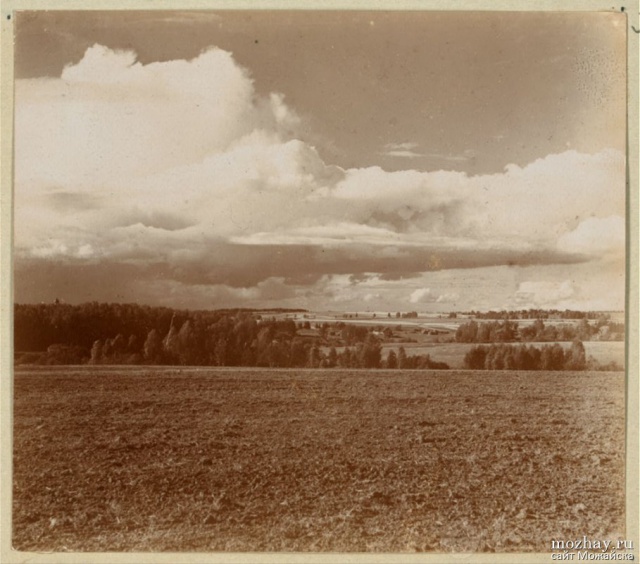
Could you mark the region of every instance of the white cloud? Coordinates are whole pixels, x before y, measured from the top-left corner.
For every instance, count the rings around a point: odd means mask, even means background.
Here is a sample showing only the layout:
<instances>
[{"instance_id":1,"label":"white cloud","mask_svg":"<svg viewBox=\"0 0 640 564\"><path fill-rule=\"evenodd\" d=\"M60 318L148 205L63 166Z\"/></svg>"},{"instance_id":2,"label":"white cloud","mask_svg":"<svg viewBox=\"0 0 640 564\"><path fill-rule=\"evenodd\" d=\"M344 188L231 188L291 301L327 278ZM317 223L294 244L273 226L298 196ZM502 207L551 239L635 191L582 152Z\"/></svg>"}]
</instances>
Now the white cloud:
<instances>
[{"instance_id":1,"label":"white cloud","mask_svg":"<svg viewBox=\"0 0 640 564\"><path fill-rule=\"evenodd\" d=\"M422 155L431 159L448 161L449 162L464 162L468 161L474 157L474 153L470 151L465 151L465 153L461 155L444 154L436 153L426 153Z\"/></svg>"},{"instance_id":2,"label":"white cloud","mask_svg":"<svg viewBox=\"0 0 640 564\"><path fill-rule=\"evenodd\" d=\"M65 68L62 78L17 81L16 240L18 248L41 247L44 236L62 240L71 249L71 236L100 253L109 253L110 233L124 218L144 215L171 218L171 222L142 224L191 226L205 237L223 237L247 244L309 244L366 243L404 246L432 244L445 249L526 248L573 250L604 252L603 240L583 234L589 223L573 235L567 235L596 210L600 217L624 214L624 158L613 150L586 156L573 151L544 158L522 168L511 164L502 174L470 177L461 172L411 170L388 172L378 167L344 170L324 163L316 150L293 136L300 121L278 93L257 97L249 73L237 64L230 53L213 48L191 61L172 61L141 65L132 52L116 52L94 45L78 64ZM96 197L95 203L71 214L64 206L47 206L43 199L61 192ZM415 143L388 145L387 150L414 151ZM174 227L173 239L183 237ZM607 238L612 246L618 239Z\"/></svg>"},{"instance_id":3,"label":"white cloud","mask_svg":"<svg viewBox=\"0 0 640 564\"><path fill-rule=\"evenodd\" d=\"M73 83L114 84L124 81L130 82L136 79L143 79L144 68L136 62L137 56L133 51L115 51L97 44L87 50L83 58L78 64L66 66L63 71L61 77L63 81ZM129 73L123 74L124 69L128 69Z\"/></svg>"},{"instance_id":4,"label":"white cloud","mask_svg":"<svg viewBox=\"0 0 640 564\"><path fill-rule=\"evenodd\" d=\"M32 255L36 257L43 258L47 258L59 256L66 256L69 252L68 246L59 240L50 239L47 245L39 246L32 248Z\"/></svg>"},{"instance_id":5,"label":"white cloud","mask_svg":"<svg viewBox=\"0 0 640 564\"><path fill-rule=\"evenodd\" d=\"M625 221L623 217L617 216L610 216L603 218L594 217L585 219L573 230L561 236L558 240L558 247L561 251L589 254L599 256L614 254L619 255L624 254L625 244Z\"/></svg>"},{"instance_id":6,"label":"white cloud","mask_svg":"<svg viewBox=\"0 0 640 564\"><path fill-rule=\"evenodd\" d=\"M384 155L392 157L409 158L419 158L423 156L423 155L414 151L408 150L391 150L384 153Z\"/></svg>"},{"instance_id":7,"label":"white cloud","mask_svg":"<svg viewBox=\"0 0 640 564\"><path fill-rule=\"evenodd\" d=\"M515 294L516 302L536 307L555 307L567 300L575 295L576 291L571 281L565 280L561 282L535 281L527 281L520 284Z\"/></svg>"},{"instance_id":8,"label":"white cloud","mask_svg":"<svg viewBox=\"0 0 640 564\"><path fill-rule=\"evenodd\" d=\"M599 153L592 155L569 151L540 159L524 167L509 165L503 174L477 178L478 194L485 196L477 199L477 203L486 223L505 233L514 232L526 234L530 239L541 241L554 240L573 229L577 223L591 216L606 217L612 215L625 215L625 155L613 150L604 150Z\"/></svg>"},{"instance_id":9,"label":"white cloud","mask_svg":"<svg viewBox=\"0 0 640 564\"><path fill-rule=\"evenodd\" d=\"M437 296L433 296L431 289L427 288L419 288L411 293L409 299L410 303L416 304L417 303L426 303L433 302L437 300Z\"/></svg>"},{"instance_id":10,"label":"white cloud","mask_svg":"<svg viewBox=\"0 0 640 564\"><path fill-rule=\"evenodd\" d=\"M457 292L445 292L439 293L431 288L422 287L415 290L409 295L409 302L413 304L453 304L461 298Z\"/></svg>"},{"instance_id":11,"label":"white cloud","mask_svg":"<svg viewBox=\"0 0 640 564\"><path fill-rule=\"evenodd\" d=\"M93 46L79 63L65 68L60 79L17 80L16 87L16 148L15 235L17 255L46 259L165 261L181 267L190 261L197 266L222 242L245 246L297 246L346 248L342 265L365 258L374 265L406 255L410 249L434 249L439 261L404 266L417 271L437 270L440 263L464 267L472 253L505 252L526 255L535 252L586 254L594 260L624 251L625 156L609 149L590 156L572 151L546 157L522 167L511 165L498 175L470 176L460 172L408 170L389 172L377 167L345 170L324 162L317 150L296 137L302 122L278 92L258 97L251 76L228 52L212 48L193 60L140 64L133 53ZM373 292L363 284L320 283L316 289L338 301L394 299L406 303L408 290L411 303L454 303L462 293L425 284L408 288L402 283L370 278L366 283L382 285ZM565 300L562 278L545 287L526 280L515 293L518 303ZM410 142L385 145L385 152L418 156L416 144ZM307 260L318 260L319 255L307 254ZM274 277L289 275L273 269ZM473 157L468 153L448 159ZM447 262L447 256L464 257Z\"/></svg>"},{"instance_id":12,"label":"white cloud","mask_svg":"<svg viewBox=\"0 0 640 564\"><path fill-rule=\"evenodd\" d=\"M449 292L440 295L436 300L437 303L448 304L453 304L460 299L460 294L453 292Z\"/></svg>"},{"instance_id":13,"label":"white cloud","mask_svg":"<svg viewBox=\"0 0 640 564\"><path fill-rule=\"evenodd\" d=\"M398 150L406 150L410 151L416 149L419 145L413 142L402 142L400 143L390 143L385 145L385 150L389 151Z\"/></svg>"},{"instance_id":14,"label":"white cloud","mask_svg":"<svg viewBox=\"0 0 640 564\"><path fill-rule=\"evenodd\" d=\"M557 267L548 267L538 270L535 274L542 277L535 280L527 280L519 283L514 293L505 301L504 306L508 309L550 308L587 311L598 310L620 310L624 308L624 261L620 259L598 261L596 264L584 263L570 269L564 269ZM571 278L562 279L563 272ZM535 273L528 269L528 275Z\"/></svg>"},{"instance_id":15,"label":"white cloud","mask_svg":"<svg viewBox=\"0 0 640 564\"><path fill-rule=\"evenodd\" d=\"M281 278L270 278L253 287L245 288L237 288L222 284L188 284L174 280L157 280L146 283L144 290L148 296L153 296L153 302L171 307L179 307L196 309L204 306L214 308L253 305L260 307L269 304L282 306L288 299L295 299L296 295L295 290L283 283Z\"/></svg>"},{"instance_id":16,"label":"white cloud","mask_svg":"<svg viewBox=\"0 0 640 564\"><path fill-rule=\"evenodd\" d=\"M397 233L384 229L353 223L342 222L308 227L294 228L280 234L262 232L243 237L234 237L229 240L236 243L258 245L262 244L295 245L318 245L329 246L352 245L356 243L365 243L371 245L389 245L396 241L401 241L400 237Z\"/></svg>"},{"instance_id":17,"label":"white cloud","mask_svg":"<svg viewBox=\"0 0 640 564\"><path fill-rule=\"evenodd\" d=\"M16 179L22 184L64 185L85 189L89 186L126 186L130 190L139 177L183 164L198 162L207 155L227 149L231 143L257 129L265 128L277 134L284 124L288 129L298 120L284 103L281 95L273 94L267 99L257 99L249 73L234 62L231 53L213 48L191 61L168 61L144 65L135 62L135 53L117 52L97 45L88 49L84 57L78 64L65 68L60 79L19 80L16 84Z\"/></svg>"}]
</instances>

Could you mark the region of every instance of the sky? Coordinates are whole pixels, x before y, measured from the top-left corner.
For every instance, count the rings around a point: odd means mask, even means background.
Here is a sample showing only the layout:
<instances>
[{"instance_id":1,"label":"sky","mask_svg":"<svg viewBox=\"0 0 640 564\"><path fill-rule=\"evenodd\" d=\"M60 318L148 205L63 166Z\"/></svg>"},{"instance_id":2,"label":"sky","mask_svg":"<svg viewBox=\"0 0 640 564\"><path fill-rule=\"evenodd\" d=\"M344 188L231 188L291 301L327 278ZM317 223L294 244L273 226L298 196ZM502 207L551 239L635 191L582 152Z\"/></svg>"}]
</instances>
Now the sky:
<instances>
[{"instance_id":1,"label":"sky","mask_svg":"<svg viewBox=\"0 0 640 564\"><path fill-rule=\"evenodd\" d=\"M626 43L624 17L617 13L505 12L41 12L18 12L15 23L14 293L17 303L115 301L195 309L234 307L288 307L342 311L450 311L541 308L611 310L624 309L626 120Z\"/></svg>"}]
</instances>

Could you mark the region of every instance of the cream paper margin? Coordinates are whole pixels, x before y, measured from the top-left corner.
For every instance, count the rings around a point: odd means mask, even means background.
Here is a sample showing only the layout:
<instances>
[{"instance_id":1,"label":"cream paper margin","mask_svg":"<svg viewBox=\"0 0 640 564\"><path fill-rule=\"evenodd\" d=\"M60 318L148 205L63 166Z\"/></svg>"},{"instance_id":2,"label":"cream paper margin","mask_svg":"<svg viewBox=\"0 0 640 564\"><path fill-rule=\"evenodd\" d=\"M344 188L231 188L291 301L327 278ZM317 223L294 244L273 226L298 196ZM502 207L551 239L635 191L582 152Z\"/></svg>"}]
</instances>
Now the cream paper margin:
<instances>
[{"instance_id":1,"label":"cream paper margin","mask_svg":"<svg viewBox=\"0 0 640 564\"><path fill-rule=\"evenodd\" d=\"M55 553L18 552L11 549L11 493L13 365L12 333L13 317L12 245L13 241L13 112L14 106L13 71L14 50L13 38L14 10L197 10L247 9L350 10L547 11L624 11L627 15L627 258L626 319L627 332L626 355L627 410L626 431L627 458L626 469L626 493L627 539L633 541L635 561L640 558L639 483L639 394L638 255L640 208L638 173L639 142L638 84L640 30L638 0L616 2L601 0L299 0L0 0L0 267L0 563L80 563L84 564L103 563L223 563L227 564L254 563L312 564L325 563L473 563L552 562L550 553L464 554L427 554L247 553Z\"/></svg>"}]
</instances>

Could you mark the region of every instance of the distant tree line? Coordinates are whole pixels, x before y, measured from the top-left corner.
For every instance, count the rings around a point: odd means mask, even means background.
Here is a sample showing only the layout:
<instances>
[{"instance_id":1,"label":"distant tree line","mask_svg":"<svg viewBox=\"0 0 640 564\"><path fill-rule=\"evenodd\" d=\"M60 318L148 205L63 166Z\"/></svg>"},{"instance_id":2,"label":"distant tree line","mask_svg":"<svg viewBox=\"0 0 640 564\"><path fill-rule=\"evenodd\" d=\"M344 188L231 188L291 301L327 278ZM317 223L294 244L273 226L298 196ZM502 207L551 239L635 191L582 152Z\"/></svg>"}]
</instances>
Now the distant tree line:
<instances>
[{"instance_id":1,"label":"distant tree line","mask_svg":"<svg viewBox=\"0 0 640 564\"><path fill-rule=\"evenodd\" d=\"M14 312L14 346L17 364L125 364L334 368L449 368L446 364L433 361L428 355L410 356L401 347L397 355L393 350L383 360L380 333L376 328L350 325L340 322L318 324L313 330L308 320L278 319L247 310L188 311L129 304L108 304L90 303L76 306L61 304L16 305Z\"/></svg>"},{"instance_id":2,"label":"distant tree line","mask_svg":"<svg viewBox=\"0 0 640 564\"><path fill-rule=\"evenodd\" d=\"M464 315L478 319L562 319L571 320L588 319L595 320L608 315L601 312L585 311L549 309L540 309L532 308L525 310L515 310L507 311L507 310L482 312L473 310L467 312L463 312Z\"/></svg>"},{"instance_id":3,"label":"distant tree line","mask_svg":"<svg viewBox=\"0 0 640 564\"><path fill-rule=\"evenodd\" d=\"M497 344L473 346L464 356L464 368L478 370L489 370L564 371L603 370L623 370L615 361L605 365L599 363L592 358L587 359L584 346L581 341L574 341L570 348L566 349L557 343L540 347L523 344L512 345L503 343Z\"/></svg>"},{"instance_id":4,"label":"distant tree line","mask_svg":"<svg viewBox=\"0 0 640 564\"><path fill-rule=\"evenodd\" d=\"M387 312L386 318L394 318L398 319L403 318L418 318L418 313L415 311L408 312L396 312L393 316L391 312ZM346 312L341 316L345 319L355 319L359 318L359 314L357 312L351 313ZM365 313L364 318L368 317L373 319L377 318L377 313L374 312L370 314Z\"/></svg>"},{"instance_id":5,"label":"distant tree line","mask_svg":"<svg viewBox=\"0 0 640 564\"><path fill-rule=\"evenodd\" d=\"M500 321L484 321L480 322L473 320L462 324L456 329L455 340L461 343L484 343L521 341L528 342L539 342L607 340L624 340L624 324L611 322L607 317L601 317L594 323L590 323L586 318L582 318L577 324L565 324L559 325L547 324L541 319L537 319L531 324L520 328L517 322L510 319L504 319Z\"/></svg>"},{"instance_id":6,"label":"distant tree line","mask_svg":"<svg viewBox=\"0 0 640 564\"><path fill-rule=\"evenodd\" d=\"M518 340L518 323L506 319L502 321L478 322L473 320L462 324L457 328L455 335L456 342L465 343L471 343L510 342Z\"/></svg>"}]
</instances>

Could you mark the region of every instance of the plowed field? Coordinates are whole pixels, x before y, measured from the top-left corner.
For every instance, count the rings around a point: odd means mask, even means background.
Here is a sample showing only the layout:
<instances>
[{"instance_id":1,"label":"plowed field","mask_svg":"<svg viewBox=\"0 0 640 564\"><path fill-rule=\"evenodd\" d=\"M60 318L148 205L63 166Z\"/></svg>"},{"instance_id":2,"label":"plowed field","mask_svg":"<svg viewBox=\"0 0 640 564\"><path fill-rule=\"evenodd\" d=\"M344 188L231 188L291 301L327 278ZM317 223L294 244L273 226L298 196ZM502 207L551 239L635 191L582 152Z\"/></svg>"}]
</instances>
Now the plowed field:
<instances>
[{"instance_id":1,"label":"plowed field","mask_svg":"<svg viewBox=\"0 0 640 564\"><path fill-rule=\"evenodd\" d=\"M551 539L624 537L624 373L306 371L231 369L110 368L18 369L14 379L14 461L13 540L15 549L46 551L412 551L549 551Z\"/></svg>"}]
</instances>

